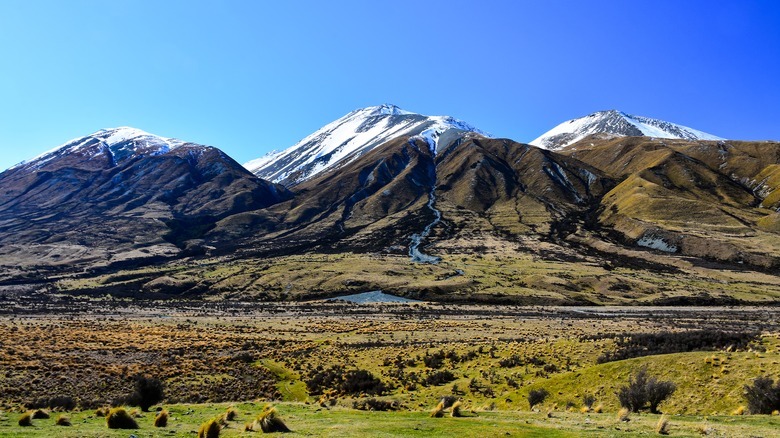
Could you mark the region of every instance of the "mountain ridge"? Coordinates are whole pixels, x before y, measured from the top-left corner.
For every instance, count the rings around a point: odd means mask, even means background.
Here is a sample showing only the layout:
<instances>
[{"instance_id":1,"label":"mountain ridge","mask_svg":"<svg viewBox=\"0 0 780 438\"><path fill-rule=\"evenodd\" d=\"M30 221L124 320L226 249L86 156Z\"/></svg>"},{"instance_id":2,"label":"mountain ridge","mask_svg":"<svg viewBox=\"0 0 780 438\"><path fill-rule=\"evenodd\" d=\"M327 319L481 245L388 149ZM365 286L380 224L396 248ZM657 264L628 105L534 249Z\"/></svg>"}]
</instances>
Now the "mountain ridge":
<instances>
[{"instance_id":1,"label":"mountain ridge","mask_svg":"<svg viewBox=\"0 0 780 438\"><path fill-rule=\"evenodd\" d=\"M698 130L674 123L642 116L631 115L617 110L606 110L597 112L561 123L530 142L529 144L547 149L558 150L571 145L590 135L602 135L623 137L640 136L659 138L694 140L724 140L724 139Z\"/></svg>"},{"instance_id":2,"label":"mountain ridge","mask_svg":"<svg viewBox=\"0 0 780 438\"><path fill-rule=\"evenodd\" d=\"M383 104L376 106L356 109L311 134L289 148L269 153L262 157L247 162L243 165L254 174L267 180L289 186L293 186L320 173L343 165L355 159L387 141L400 136L420 136L426 139L430 148L435 151L439 136L451 129L477 132L486 136L490 135L467 123L449 116L427 116L404 110L392 104Z\"/></svg>"}]
</instances>

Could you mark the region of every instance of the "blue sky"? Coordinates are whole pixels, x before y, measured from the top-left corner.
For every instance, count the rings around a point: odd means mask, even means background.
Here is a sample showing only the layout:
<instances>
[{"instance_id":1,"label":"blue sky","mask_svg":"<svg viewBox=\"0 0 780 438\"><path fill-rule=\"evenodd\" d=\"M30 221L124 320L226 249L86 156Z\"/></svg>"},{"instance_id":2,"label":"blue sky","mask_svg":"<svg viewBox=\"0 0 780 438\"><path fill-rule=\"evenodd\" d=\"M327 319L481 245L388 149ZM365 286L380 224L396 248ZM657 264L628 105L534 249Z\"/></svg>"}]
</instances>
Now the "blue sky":
<instances>
[{"instance_id":1,"label":"blue sky","mask_svg":"<svg viewBox=\"0 0 780 438\"><path fill-rule=\"evenodd\" d=\"M498 136L526 142L565 120L608 108L659 118L732 139L780 139L780 1L554 1L272 1L77 1L1 0L0 5L0 170L75 138L106 127L131 126L161 135L217 146L242 163L272 150L286 148L320 127L354 109L388 102L422 114L455 116Z\"/></svg>"}]
</instances>

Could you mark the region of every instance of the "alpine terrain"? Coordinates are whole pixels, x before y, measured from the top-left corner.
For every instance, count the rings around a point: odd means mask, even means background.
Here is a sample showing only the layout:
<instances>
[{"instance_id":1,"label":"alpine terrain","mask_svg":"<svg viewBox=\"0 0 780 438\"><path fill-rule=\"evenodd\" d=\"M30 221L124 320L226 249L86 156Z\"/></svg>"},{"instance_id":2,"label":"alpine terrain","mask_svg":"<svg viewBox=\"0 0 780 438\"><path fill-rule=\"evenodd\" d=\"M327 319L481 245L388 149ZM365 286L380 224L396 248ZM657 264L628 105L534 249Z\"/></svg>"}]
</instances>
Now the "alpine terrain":
<instances>
[{"instance_id":1,"label":"alpine terrain","mask_svg":"<svg viewBox=\"0 0 780 438\"><path fill-rule=\"evenodd\" d=\"M448 116L426 116L403 110L390 103L356 110L325 126L284 151L274 151L260 158L247 162L244 166L259 177L289 186L295 185L328 169L339 167L351 161L394 138L418 135L424 138L431 149L435 150L438 139L441 134L452 129L487 134L464 122Z\"/></svg>"},{"instance_id":2,"label":"alpine terrain","mask_svg":"<svg viewBox=\"0 0 780 438\"><path fill-rule=\"evenodd\" d=\"M107 129L76 140L0 174L0 289L21 292L168 297L173 295L260 300L293 300L323 298L377 290L412 298L440 301L540 304L719 304L780 303L780 143L724 140L672 123L608 111L561 124L530 144L493 137L452 117L419 115L388 104L356 110L320 129L291 148L247 163L245 168L215 148L155 136L130 128Z\"/></svg>"},{"instance_id":3,"label":"alpine terrain","mask_svg":"<svg viewBox=\"0 0 780 438\"><path fill-rule=\"evenodd\" d=\"M531 145L553 150L559 149L572 144L590 135L599 135L603 137L618 136L618 137L643 136L658 138L693 140L722 140L722 138L680 125L652 118L631 115L615 110L597 112L583 117L564 122L532 141Z\"/></svg>"}]
</instances>

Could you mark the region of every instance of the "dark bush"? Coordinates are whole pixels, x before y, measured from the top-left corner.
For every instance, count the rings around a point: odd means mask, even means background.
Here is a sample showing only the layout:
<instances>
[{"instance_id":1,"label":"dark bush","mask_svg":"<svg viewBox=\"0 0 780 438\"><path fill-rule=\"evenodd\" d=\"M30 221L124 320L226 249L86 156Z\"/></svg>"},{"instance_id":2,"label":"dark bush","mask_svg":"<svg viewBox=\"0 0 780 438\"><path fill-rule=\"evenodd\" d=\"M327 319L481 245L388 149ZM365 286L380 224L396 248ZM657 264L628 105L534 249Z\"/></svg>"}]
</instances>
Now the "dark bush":
<instances>
[{"instance_id":1,"label":"dark bush","mask_svg":"<svg viewBox=\"0 0 780 438\"><path fill-rule=\"evenodd\" d=\"M455 380L455 377L453 373L447 370L442 370L440 371L436 371L428 375L422 383L426 386L437 386L446 384Z\"/></svg>"},{"instance_id":2,"label":"dark bush","mask_svg":"<svg viewBox=\"0 0 780 438\"><path fill-rule=\"evenodd\" d=\"M525 365L525 363L518 355L514 354L507 358L499 360L499 366L503 368L510 368Z\"/></svg>"},{"instance_id":3,"label":"dark bush","mask_svg":"<svg viewBox=\"0 0 780 438\"><path fill-rule=\"evenodd\" d=\"M669 397L675 391L676 387L674 383L670 381L660 381L653 377L648 377L647 367L643 366L636 374L630 378L628 384L619 388L617 395L621 406L633 412L638 412L643 409L649 404L650 413L658 413L657 408L660 403Z\"/></svg>"},{"instance_id":4,"label":"dark bush","mask_svg":"<svg viewBox=\"0 0 780 438\"><path fill-rule=\"evenodd\" d=\"M334 365L329 368L316 371L306 382L307 387L311 395L318 395L329 389L334 390L342 394L357 395L361 394L378 395L382 395L388 389L384 383L367 370L352 370L346 371L340 366Z\"/></svg>"},{"instance_id":5,"label":"dark bush","mask_svg":"<svg viewBox=\"0 0 780 438\"><path fill-rule=\"evenodd\" d=\"M618 337L616 341L616 351L603 354L597 359L597 363L603 363L651 355L698 351L718 350L730 347L737 349L744 349L759 336L759 332L730 332L714 330L696 330L698 331L678 332L639 333ZM590 337L590 339L602 338L607 335Z\"/></svg>"},{"instance_id":6,"label":"dark bush","mask_svg":"<svg viewBox=\"0 0 780 438\"><path fill-rule=\"evenodd\" d=\"M583 398L583 403L588 409L592 408L592 407L596 400L595 396L591 394L586 394Z\"/></svg>"},{"instance_id":7,"label":"dark bush","mask_svg":"<svg viewBox=\"0 0 780 438\"><path fill-rule=\"evenodd\" d=\"M752 385L746 385L744 388L746 398L748 402L748 408L752 414L770 414L776 410L780 410L780 380L776 383L769 377L759 377L754 380Z\"/></svg>"},{"instance_id":8,"label":"dark bush","mask_svg":"<svg viewBox=\"0 0 780 438\"><path fill-rule=\"evenodd\" d=\"M328 389L337 389L341 384L343 380L344 370L340 365L333 365L327 369L317 369L309 379L305 381L308 390L311 395L319 395Z\"/></svg>"},{"instance_id":9,"label":"dark bush","mask_svg":"<svg viewBox=\"0 0 780 438\"><path fill-rule=\"evenodd\" d=\"M158 379L140 375L135 376L135 388L134 393L130 396L128 400L131 405L140 407L142 411L147 412L150 407L164 399L164 391L162 382Z\"/></svg>"},{"instance_id":10,"label":"dark bush","mask_svg":"<svg viewBox=\"0 0 780 438\"><path fill-rule=\"evenodd\" d=\"M544 402L544 401L550 393L544 389L534 389L529 391L528 395L528 399L529 405L531 409L536 405Z\"/></svg>"},{"instance_id":11,"label":"dark bush","mask_svg":"<svg viewBox=\"0 0 780 438\"><path fill-rule=\"evenodd\" d=\"M365 394L380 395L384 393L387 389L383 382L368 371L359 369L347 371L344 375L344 380L339 389L344 393L354 395L365 393Z\"/></svg>"},{"instance_id":12,"label":"dark bush","mask_svg":"<svg viewBox=\"0 0 780 438\"><path fill-rule=\"evenodd\" d=\"M433 353L426 353L423 357L423 361L426 367L437 369L442 367L444 362L445 356L445 352L441 350Z\"/></svg>"},{"instance_id":13,"label":"dark bush","mask_svg":"<svg viewBox=\"0 0 780 438\"><path fill-rule=\"evenodd\" d=\"M399 403L396 401L389 401L373 398L366 399L361 399L353 401L353 408L357 410L372 411L394 411L399 409Z\"/></svg>"}]
</instances>

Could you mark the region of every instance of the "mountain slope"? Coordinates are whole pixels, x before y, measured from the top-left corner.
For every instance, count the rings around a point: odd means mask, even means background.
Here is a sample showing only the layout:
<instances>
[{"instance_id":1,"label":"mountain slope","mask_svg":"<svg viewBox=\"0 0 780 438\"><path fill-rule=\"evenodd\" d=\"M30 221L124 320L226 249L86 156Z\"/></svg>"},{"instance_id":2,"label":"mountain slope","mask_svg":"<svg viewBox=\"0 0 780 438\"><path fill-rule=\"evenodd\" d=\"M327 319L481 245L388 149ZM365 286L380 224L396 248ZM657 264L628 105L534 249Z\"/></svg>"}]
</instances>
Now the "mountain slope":
<instances>
[{"instance_id":1,"label":"mountain slope","mask_svg":"<svg viewBox=\"0 0 780 438\"><path fill-rule=\"evenodd\" d=\"M590 135L598 134L623 137L630 136L642 136L660 138L695 140L722 140L721 138L685 126L646 117L631 115L615 110L597 112L580 118L570 120L562 123L529 143L532 145L553 150L557 150L572 144Z\"/></svg>"},{"instance_id":2,"label":"mountain slope","mask_svg":"<svg viewBox=\"0 0 780 438\"><path fill-rule=\"evenodd\" d=\"M155 136L133 128L117 128L98 132L69 142L54 150L0 173L0 262L9 258L18 260L18 264L32 263L77 264L82 261L110 263L124 258L143 258L155 255L174 255L208 229L216 219L242 211L262 208L292 196L287 190L257 178L218 149Z\"/></svg>"},{"instance_id":3,"label":"mountain slope","mask_svg":"<svg viewBox=\"0 0 780 438\"><path fill-rule=\"evenodd\" d=\"M259 177L288 186L294 186L327 170L342 166L390 140L396 137L408 137L420 135L426 139L430 148L435 151L439 136L450 129L485 133L466 123L448 116L427 116L405 111L393 105L386 104L356 110L325 126L284 151L270 153L263 157L248 162L243 165Z\"/></svg>"}]
</instances>

